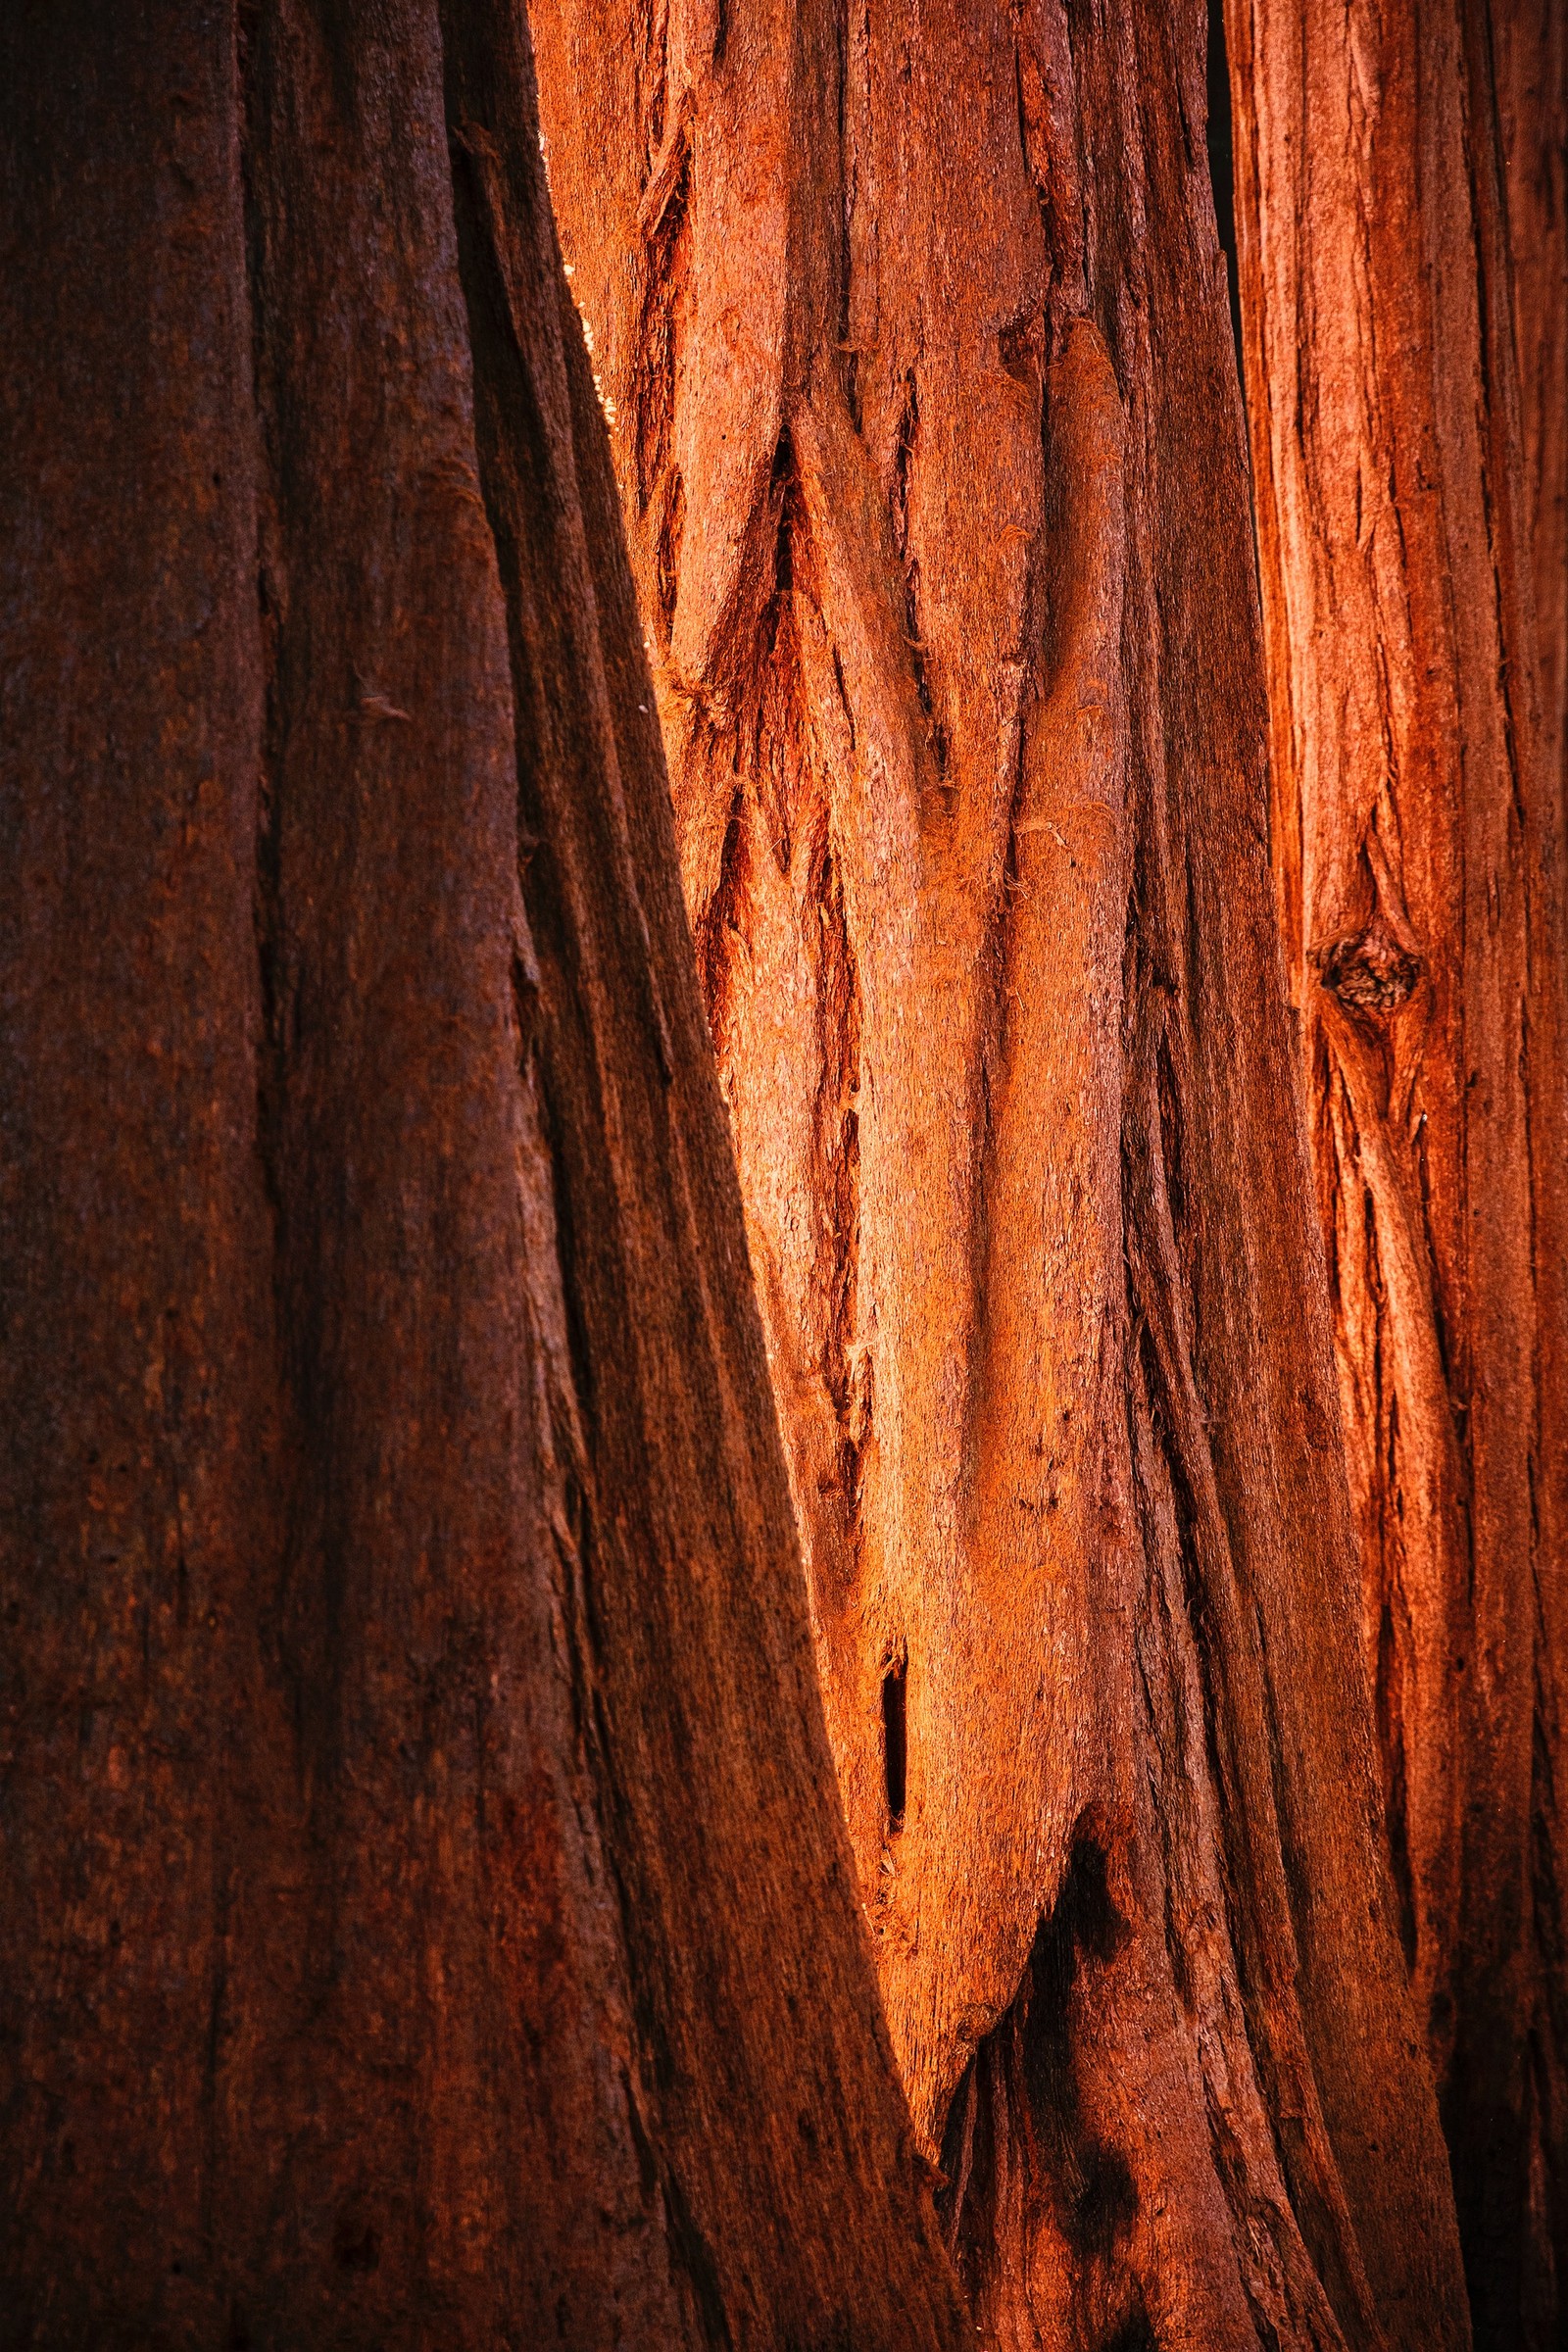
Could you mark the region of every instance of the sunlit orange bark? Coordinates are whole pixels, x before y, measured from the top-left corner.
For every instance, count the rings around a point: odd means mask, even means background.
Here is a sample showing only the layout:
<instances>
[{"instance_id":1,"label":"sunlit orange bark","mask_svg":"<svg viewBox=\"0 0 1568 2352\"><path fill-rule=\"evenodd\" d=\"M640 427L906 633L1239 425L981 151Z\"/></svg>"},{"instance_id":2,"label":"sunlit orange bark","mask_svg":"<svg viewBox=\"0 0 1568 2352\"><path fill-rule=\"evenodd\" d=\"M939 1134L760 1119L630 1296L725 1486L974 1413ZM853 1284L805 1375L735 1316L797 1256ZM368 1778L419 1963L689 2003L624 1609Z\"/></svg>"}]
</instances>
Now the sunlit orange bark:
<instances>
[{"instance_id":1,"label":"sunlit orange bark","mask_svg":"<svg viewBox=\"0 0 1568 2352\"><path fill-rule=\"evenodd\" d=\"M1274 843L1331 1287L1363 1573L1362 1647L1375 1709L1406 1948L1440 2083L1480 2340L1507 2348L1560 2342L1568 2269L1568 2105L1563 1971L1568 1825L1557 1799L1568 1630L1568 1065L1564 1054L1562 706L1564 370L1561 11L1442 4L1347 9L1298 0L1231 0L1243 307L1273 708Z\"/></svg>"},{"instance_id":2,"label":"sunlit orange bark","mask_svg":"<svg viewBox=\"0 0 1568 2352\"><path fill-rule=\"evenodd\" d=\"M826 0L535 1L551 184L608 414L669 757L684 878L723 1080L808 1563L829 1721L896 2047L985 2339L1012 2346L1436 2346L1467 2338L1446 2168L1406 2001L1354 1622L1356 1559L1268 872L1265 697L1234 347L1203 150L1204 20L1194 7L936 0L916 12Z\"/></svg>"}]
</instances>

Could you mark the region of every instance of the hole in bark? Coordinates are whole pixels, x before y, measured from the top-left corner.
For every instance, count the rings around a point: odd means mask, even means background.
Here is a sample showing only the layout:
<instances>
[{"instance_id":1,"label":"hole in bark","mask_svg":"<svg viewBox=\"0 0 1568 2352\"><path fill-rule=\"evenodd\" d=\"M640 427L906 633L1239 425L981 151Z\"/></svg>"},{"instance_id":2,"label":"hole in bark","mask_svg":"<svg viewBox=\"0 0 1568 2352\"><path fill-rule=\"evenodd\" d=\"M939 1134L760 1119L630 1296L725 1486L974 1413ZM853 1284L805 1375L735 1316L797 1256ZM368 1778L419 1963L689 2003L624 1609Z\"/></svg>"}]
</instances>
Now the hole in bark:
<instances>
[{"instance_id":1,"label":"hole in bark","mask_svg":"<svg viewBox=\"0 0 1568 2352\"><path fill-rule=\"evenodd\" d=\"M904 1827L906 1793L907 1734L906 1723L906 1657L901 1656L888 1665L882 1685L883 1751L889 1832L898 1833Z\"/></svg>"}]
</instances>

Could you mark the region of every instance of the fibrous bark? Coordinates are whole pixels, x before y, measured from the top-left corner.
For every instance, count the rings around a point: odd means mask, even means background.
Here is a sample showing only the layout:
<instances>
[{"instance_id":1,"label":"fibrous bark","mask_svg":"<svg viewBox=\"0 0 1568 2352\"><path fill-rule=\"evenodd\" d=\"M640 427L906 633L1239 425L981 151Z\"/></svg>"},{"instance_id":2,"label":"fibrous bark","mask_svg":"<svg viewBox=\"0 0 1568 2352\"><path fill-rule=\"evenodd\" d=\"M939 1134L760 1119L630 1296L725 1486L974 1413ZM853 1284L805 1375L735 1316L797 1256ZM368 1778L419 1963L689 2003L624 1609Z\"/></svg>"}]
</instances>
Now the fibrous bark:
<instances>
[{"instance_id":1,"label":"fibrous bark","mask_svg":"<svg viewBox=\"0 0 1568 2352\"><path fill-rule=\"evenodd\" d=\"M681 905L662 765L599 417L548 219L524 32L504 5L203 8L10 9L0 41L6 484L0 518L5 857L0 863L0 2341L19 2346L928 2345L968 2340L891 2062L838 1812L742 1221Z\"/></svg>"},{"instance_id":2,"label":"fibrous bark","mask_svg":"<svg viewBox=\"0 0 1568 2352\"><path fill-rule=\"evenodd\" d=\"M1557 1798L1568 1637L1568 1064L1564 1057L1562 697L1564 374L1561 11L1460 5L1366 7L1231 0L1242 290L1273 712L1274 847L1312 1141L1362 1561L1362 1625L1407 1953L1441 2090L1479 2336L1501 2347L1558 2342L1568 2272L1568 2024L1562 1977L1568 1825ZM1537 588L1546 662L1537 671Z\"/></svg>"},{"instance_id":3,"label":"fibrous bark","mask_svg":"<svg viewBox=\"0 0 1568 2352\"><path fill-rule=\"evenodd\" d=\"M915 11L804 0L658 0L630 16L604 0L535 0L551 185L607 411L670 762L684 881L736 1143L841 1780L897 2052L985 2340L1013 2345L1456 2345L1467 2338L1446 2168L1407 2006L1354 1627L1356 1561L1268 874L1265 703L1235 356L1204 156L1204 20L1194 7L935 0Z\"/></svg>"}]
</instances>

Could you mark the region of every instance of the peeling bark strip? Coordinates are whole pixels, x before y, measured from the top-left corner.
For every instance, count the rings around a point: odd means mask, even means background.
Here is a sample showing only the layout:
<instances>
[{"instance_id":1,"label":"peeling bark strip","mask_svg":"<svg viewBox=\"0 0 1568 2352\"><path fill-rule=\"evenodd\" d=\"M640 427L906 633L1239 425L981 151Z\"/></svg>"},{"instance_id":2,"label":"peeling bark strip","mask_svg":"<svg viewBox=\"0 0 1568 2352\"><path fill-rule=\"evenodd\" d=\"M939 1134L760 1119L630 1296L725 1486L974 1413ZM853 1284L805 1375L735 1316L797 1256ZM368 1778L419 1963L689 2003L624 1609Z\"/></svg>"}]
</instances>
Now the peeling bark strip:
<instances>
[{"instance_id":1,"label":"peeling bark strip","mask_svg":"<svg viewBox=\"0 0 1568 2352\"><path fill-rule=\"evenodd\" d=\"M5 696L0 933L0 2341L9 2347L599 2346L959 2346L969 2340L893 2070L838 1814L738 1198L681 906L665 781L603 435L544 201L529 60L515 10L479 1L199 9L7 10L0 38L0 257L7 484L0 515L0 692Z\"/></svg>"},{"instance_id":2,"label":"peeling bark strip","mask_svg":"<svg viewBox=\"0 0 1568 2352\"><path fill-rule=\"evenodd\" d=\"M1266 712L1235 358L1203 148L1205 20L1194 6L933 0L917 10L817 0L675 0L628 15L606 0L535 0L551 184L608 414L670 762L684 881L731 1118L808 1573L833 1742L896 2048L984 2339L1008 2346L1458 2347L1468 2334L1445 2153L1408 2009L1354 1627L1355 1552L1274 924L1266 844ZM1404 986L1402 931L1391 908L1357 953L1371 991Z\"/></svg>"},{"instance_id":3,"label":"peeling bark strip","mask_svg":"<svg viewBox=\"0 0 1568 2352\"><path fill-rule=\"evenodd\" d=\"M1565 363L1562 11L1408 1L1379 10L1231 0L1242 284L1273 713L1276 866L1300 1040L1363 1571L1362 1623L1406 1944L1448 2133L1478 2340L1507 2350L1560 2343L1568 2274L1568 1998L1563 1977L1568 1824L1557 1799L1568 1640L1568 1118L1562 887Z\"/></svg>"}]
</instances>

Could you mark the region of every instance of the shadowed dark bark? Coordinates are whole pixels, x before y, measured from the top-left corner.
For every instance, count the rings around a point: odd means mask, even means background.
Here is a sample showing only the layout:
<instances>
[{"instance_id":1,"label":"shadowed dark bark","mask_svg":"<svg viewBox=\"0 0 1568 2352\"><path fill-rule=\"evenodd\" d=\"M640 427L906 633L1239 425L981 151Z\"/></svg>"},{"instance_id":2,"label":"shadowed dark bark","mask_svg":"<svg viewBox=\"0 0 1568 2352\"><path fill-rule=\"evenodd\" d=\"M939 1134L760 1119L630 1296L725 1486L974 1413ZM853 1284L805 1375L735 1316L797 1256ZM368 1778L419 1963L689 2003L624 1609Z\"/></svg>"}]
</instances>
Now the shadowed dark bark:
<instances>
[{"instance_id":1,"label":"shadowed dark bark","mask_svg":"<svg viewBox=\"0 0 1568 2352\"><path fill-rule=\"evenodd\" d=\"M6 482L0 502L0 2342L16 2347L957 2346L968 2340L890 2057L834 1788L739 1204L681 901L662 763L604 442L544 197L524 31L504 5L13 7L0 29L0 293Z\"/></svg>"}]
</instances>

